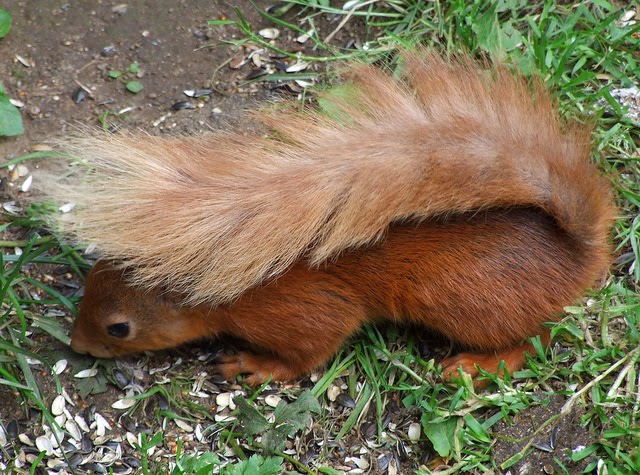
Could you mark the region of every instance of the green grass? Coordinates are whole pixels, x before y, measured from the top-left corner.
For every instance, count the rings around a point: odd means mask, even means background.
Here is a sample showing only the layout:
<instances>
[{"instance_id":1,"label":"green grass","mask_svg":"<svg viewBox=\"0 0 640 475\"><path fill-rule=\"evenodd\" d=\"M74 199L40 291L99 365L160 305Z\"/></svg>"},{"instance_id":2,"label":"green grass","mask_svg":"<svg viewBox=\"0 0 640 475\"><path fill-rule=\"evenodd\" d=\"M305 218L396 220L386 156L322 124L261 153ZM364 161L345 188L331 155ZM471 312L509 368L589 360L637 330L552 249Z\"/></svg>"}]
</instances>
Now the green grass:
<instances>
[{"instance_id":1,"label":"green grass","mask_svg":"<svg viewBox=\"0 0 640 475\"><path fill-rule=\"evenodd\" d=\"M412 446L401 429L395 444L432 452L432 461L449 467L437 473L500 473L534 449L527 443L498 466L491 452L498 439L497 424L511 421L519 412L547 404L553 394L565 399L562 408L541 424L551 426L566 419L571 411L580 407L579 423L593 435L593 442L569 458L590 460L585 473L640 474L640 302L637 291L640 269L639 227L640 183L638 144L639 124L628 118L610 90L639 83L639 25L621 25L623 11L604 1L583 2L475 1L430 2L408 1L371 2L348 12L324 2L295 1L285 16L262 15L280 29L291 29L295 36L309 32L315 50L300 59L325 63L352 58L386 62L393 68L393 47L422 43L443 51L465 51L506 61L527 74L540 74L554 90L565 114L594 122L594 158L611 178L619 198L620 218L613 233L619 258L603 288L589 297L588 305L569 307L567 317L552 329L558 343L530 359L526 367L482 392L475 392L467 379L452 387L441 383L435 362L420 359L415 340L395 330L366 329L361 337L343 351L310 391L321 403L320 415L308 409L307 413L334 440L358 436L366 420L374 424L373 439L390 448L387 416L390 402L412 414L422 427L421 443ZM7 217L7 227L33 230L27 242L3 242L2 311L0 318L0 383L18 393L30 405L46 410L51 402L42 396L26 358L36 358L26 333L36 328L64 341L64 333L56 319L37 318L30 290L36 285L45 297L36 304L57 305L73 314L75 302L29 277L28 267L37 264L65 264L79 272L86 267L76 249L41 231L41 222L34 216ZM166 422L181 418L221 434L217 447L234 446L241 462L227 466L225 473L268 473L285 460L301 473L331 473L330 449L319 454L315 465L305 465L298 457L276 450L268 451L256 438L276 429L269 425L251 427L233 422L215 422L204 407L180 402L180 393L189 390L190 378L176 378L170 387L145 392L136 397L144 403L161 392L172 408L155 414ZM360 50L346 50L325 38L341 31L340 21L332 23L334 29L317 34L316 25L334 14L347 23L359 24L365 33ZM238 46L251 42L291 57L286 48L266 42L238 9L237 18L211 24L235 24L241 36L226 42ZM179 455L174 474L205 473L221 461L212 453ZM356 404L337 424L325 396L337 384ZM163 434L142 441L139 448L143 465L138 473L166 473L162 465L151 467L146 455L150 446L166 443ZM271 412L256 402L261 391L257 391L236 411L241 419ZM426 474L437 464L428 462L410 469ZM570 473L559 458L553 473ZM301 393L294 388L286 393L294 399ZM255 452L263 459L250 458Z\"/></svg>"}]
</instances>

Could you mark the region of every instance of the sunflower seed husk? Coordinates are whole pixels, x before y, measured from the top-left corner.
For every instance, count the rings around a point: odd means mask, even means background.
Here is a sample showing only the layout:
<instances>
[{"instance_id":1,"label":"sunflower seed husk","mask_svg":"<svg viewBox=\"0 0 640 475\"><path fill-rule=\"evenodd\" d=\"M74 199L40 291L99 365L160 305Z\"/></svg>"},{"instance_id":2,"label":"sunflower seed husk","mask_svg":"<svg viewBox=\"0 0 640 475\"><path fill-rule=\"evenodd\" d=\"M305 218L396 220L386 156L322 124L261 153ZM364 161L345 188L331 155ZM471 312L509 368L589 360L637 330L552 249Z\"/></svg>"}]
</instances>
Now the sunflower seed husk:
<instances>
[{"instance_id":1,"label":"sunflower seed husk","mask_svg":"<svg viewBox=\"0 0 640 475\"><path fill-rule=\"evenodd\" d=\"M58 361L52 366L52 372L57 375L60 375L66 368L68 364L68 360L64 359L62 359Z\"/></svg>"},{"instance_id":2,"label":"sunflower seed husk","mask_svg":"<svg viewBox=\"0 0 640 475\"><path fill-rule=\"evenodd\" d=\"M273 408L277 407L277 406L281 400L281 397L276 395L269 395L265 397L265 403L269 406Z\"/></svg>"},{"instance_id":3,"label":"sunflower seed husk","mask_svg":"<svg viewBox=\"0 0 640 475\"><path fill-rule=\"evenodd\" d=\"M408 432L408 439L414 442L419 440L421 433L421 427L419 423L412 423L409 425Z\"/></svg>"},{"instance_id":4,"label":"sunflower seed husk","mask_svg":"<svg viewBox=\"0 0 640 475\"><path fill-rule=\"evenodd\" d=\"M174 422L176 426L185 431L190 433L194 431L193 427L184 421L180 419L175 419Z\"/></svg>"},{"instance_id":5,"label":"sunflower seed husk","mask_svg":"<svg viewBox=\"0 0 640 475\"><path fill-rule=\"evenodd\" d=\"M279 29L273 28L264 28L266 29L259 30L258 34L264 38L269 39L275 39L279 37L280 33Z\"/></svg>"},{"instance_id":6,"label":"sunflower seed husk","mask_svg":"<svg viewBox=\"0 0 640 475\"><path fill-rule=\"evenodd\" d=\"M334 401L344 407L346 407L352 409L356 407L356 403L355 402L351 396L345 393L341 393L336 397L336 401Z\"/></svg>"},{"instance_id":7,"label":"sunflower seed husk","mask_svg":"<svg viewBox=\"0 0 640 475\"><path fill-rule=\"evenodd\" d=\"M134 399L125 397L125 398L120 399L115 402L111 405L112 408L120 410L124 410L128 409L132 407L138 402Z\"/></svg>"},{"instance_id":8,"label":"sunflower seed husk","mask_svg":"<svg viewBox=\"0 0 640 475\"><path fill-rule=\"evenodd\" d=\"M84 378L88 378L96 376L98 373L98 369L94 368L91 368L80 371L73 376L80 379Z\"/></svg>"},{"instance_id":9,"label":"sunflower seed husk","mask_svg":"<svg viewBox=\"0 0 640 475\"><path fill-rule=\"evenodd\" d=\"M305 70L309 65L309 63L303 61L299 61L287 67L286 72L290 73L295 72L297 72Z\"/></svg>"},{"instance_id":10,"label":"sunflower seed husk","mask_svg":"<svg viewBox=\"0 0 640 475\"><path fill-rule=\"evenodd\" d=\"M42 435L36 438L35 442L36 446L41 452L45 452L46 456L50 456L53 454L54 450L50 437Z\"/></svg>"},{"instance_id":11,"label":"sunflower seed husk","mask_svg":"<svg viewBox=\"0 0 640 475\"><path fill-rule=\"evenodd\" d=\"M56 396L51 406L51 411L54 416L59 416L63 413L66 403L64 396L60 394L60 395Z\"/></svg>"}]
</instances>

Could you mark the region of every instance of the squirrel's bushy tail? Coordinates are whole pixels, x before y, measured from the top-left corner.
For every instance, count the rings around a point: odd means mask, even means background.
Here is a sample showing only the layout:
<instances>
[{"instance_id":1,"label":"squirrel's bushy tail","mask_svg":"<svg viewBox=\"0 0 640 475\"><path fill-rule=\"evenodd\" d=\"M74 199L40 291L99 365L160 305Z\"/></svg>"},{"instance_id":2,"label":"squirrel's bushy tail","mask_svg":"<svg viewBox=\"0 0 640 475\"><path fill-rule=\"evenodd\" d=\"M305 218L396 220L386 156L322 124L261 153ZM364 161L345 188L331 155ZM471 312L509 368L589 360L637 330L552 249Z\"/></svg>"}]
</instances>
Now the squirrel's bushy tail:
<instances>
[{"instance_id":1,"label":"squirrel's bushy tail","mask_svg":"<svg viewBox=\"0 0 640 475\"><path fill-rule=\"evenodd\" d=\"M424 52L403 54L404 74L399 80L374 67L355 63L348 69L346 85L322 97L325 112L295 111L295 107L258 113L259 120L273 130L267 137L225 133L183 138L163 138L140 135L112 135L80 139L71 144L71 151L89 163L93 170L73 185L59 187L65 200L78 204L62 221L63 227L80 241L92 243L107 257L114 257L133 267L141 284L165 284L188 295L190 303L230 301L266 278L279 274L304 254L313 266L353 246L363 245L381 238L391 222L501 206L536 206L548 212L579 246L605 250L613 211L607 185L589 161L590 129L561 121L554 104L540 81L528 82L501 65L487 70L468 58L449 60Z\"/></svg>"}]
</instances>

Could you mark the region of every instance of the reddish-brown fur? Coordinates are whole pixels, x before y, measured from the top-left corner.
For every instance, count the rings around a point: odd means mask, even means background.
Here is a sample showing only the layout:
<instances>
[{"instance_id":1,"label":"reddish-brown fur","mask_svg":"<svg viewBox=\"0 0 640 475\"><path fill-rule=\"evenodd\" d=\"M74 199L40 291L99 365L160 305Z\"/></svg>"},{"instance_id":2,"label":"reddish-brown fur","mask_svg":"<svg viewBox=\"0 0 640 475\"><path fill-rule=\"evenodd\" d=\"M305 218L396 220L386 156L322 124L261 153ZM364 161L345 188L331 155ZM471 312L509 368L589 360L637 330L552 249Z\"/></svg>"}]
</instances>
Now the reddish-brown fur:
<instances>
[{"instance_id":1,"label":"reddish-brown fur","mask_svg":"<svg viewBox=\"0 0 640 475\"><path fill-rule=\"evenodd\" d=\"M387 319L430 326L470 349L444 363L447 372L459 366L476 375L475 362L493 372L502 358L511 372L522 365L527 338L540 334L549 341L541 323L553 320L609 267L608 234L614 212L608 184L589 161L590 128L560 120L553 101L539 80L526 81L502 65L488 70L466 57L449 61L430 53L402 53L405 75L398 80L371 66L356 64L348 68L348 89L324 96L330 113L302 111L295 107L257 115L263 124L274 129L271 135L246 137L233 132L178 138L113 135L77 140L75 149L93 168L79 183L49 188L58 197L69 197L78 204L66 221L76 238L96 245L106 259L91 272L72 340L73 349L102 357L173 346L194 339L230 334L247 340L257 351L226 358L219 367L225 376L248 372L251 383L296 377L325 362L347 337L367 322Z\"/></svg>"},{"instance_id":2,"label":"reddish-brown fur","mask_svg":"<svg viewBox=\"0 0 640 475\"><path fill-rule=\"evenodd\" d=\"M460 364L466 372L477 375L476 364L493 373L502 359L510 372L520 368L524 361L524 352L532 349L525 339L540 334L544 342L548 341L548 333L541 324L558 318L564 306L574 301L608 266L609 256L606 247L584 247L560 229L553 220L538 210L515 208L469 213L414 225L393 225L383 242L366 249L347 251L335 261L311 270L303 259L280 277L246 292L235 304L182 306L180 296L157 289L145 290L127 285L122 272L105 261L98 262L88 277L86 292L72 337L72 346L75 351L106 357L150 349L168 348L190 340L231 334L248 341L257 352L242 352L224 359L218 368L226 378L247 372L249 384L258 384L270 377L285 380L307 373L330 358L345 340L364 324L384 320L415 323L434 329L471 350L442 362L446 372L454 372ZM109 325L128 322L130 333L124 338L109 336Z\"/></svg>"},{"instance_id":3,"label":"reddish-brown fur","mask_svg":"<svg viewBox=\"0 0 640 475\"><path fill-rule=\"evenodd\" d=\"M398 79L373 66L354 64L347 68L347 91L325 94L323 99L330 113L303 110L297 105L258 114L257 118L274 132L265 136L228 131L191 137L154 137L122 133L81 138L67 147L88 164L90 171L67 187L38 180L49 195L77 204L73 212L60 217L61 227L83 242L91 243L106 257L116 260L134 274L136 283L150 287L164 285L183 294L189 304L232 302L249 289L285 271L305 254L313 265L324 263L347 249L377 242L393 222L503 206L528 206L542 209L576 240L592 245L605 245L612 211L608 186L589 161L590 128L561 120L551 99L539 80L528 82L502 65L488 70L467 58L447 61L434 54L403 52L404 75Z\"/></svg>"}]
</instances>

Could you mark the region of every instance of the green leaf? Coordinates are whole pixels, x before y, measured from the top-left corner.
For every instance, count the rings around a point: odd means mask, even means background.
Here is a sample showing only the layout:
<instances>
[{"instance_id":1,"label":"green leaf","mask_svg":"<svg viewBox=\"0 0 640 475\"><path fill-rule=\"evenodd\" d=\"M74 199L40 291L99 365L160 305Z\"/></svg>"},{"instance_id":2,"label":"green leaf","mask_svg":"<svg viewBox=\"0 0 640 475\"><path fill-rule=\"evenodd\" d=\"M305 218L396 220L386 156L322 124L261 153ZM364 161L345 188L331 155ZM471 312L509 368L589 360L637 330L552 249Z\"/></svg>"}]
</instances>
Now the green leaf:
<instances>
[{"instance_id":1,"label":"green leaf","mask_svg":"<svg viewBox=\"0 0 640 475\"><path fill-rule=\"evenodd\" d=\"M206 475L213 473L214 469L221 464L219 457L215 453L209 452L205 452L197 455L185 454L180 457L176 460L176 465L170 475L181 475L185 474Z\"/></svg>"},{"instance_id":2,"label":"green leaf","mask_svg":"<svg viewBox=\"0 0 640 475\"><path fill-rule=\"evenodd\" d=\"M112 70L108 72L108 77L114 79L116 79L122 76L123 72L115 70Z\"/></svg>"},{"instance_id":3,"label":"green leaf","mask_svg":"<svg viewBox=\"0 0 640 475\"><path fill-rule=\"evenodd\" d=\"M257 409L250 404L241 396L235 396L234 401L239 411L239 419L246 435L255 435L265 431L271 427L271 424L259 413Z\"/></svg>"},{"instance_id":4,"label":"green leaf","mask_svg":"<svg viewBox=\"0 0 640 475\"><path fill-rule=\"evenodd\" d=\"M457 418L451 418L438 422L430 422L425 416L428 414L424 414L422 420L424 432L431 442L436 452L442 457L447 457L451 455L453 450L455 439L455 433L457 425Z\"/></svg>"},{"instance_id":5,"label":"green leaf","mask_svg":"<svg viewBox=\"0 0 640 475\"><path fill-rule=\"evenodd\" d=\"M129 72L135 74L139 72L139 65L136 63L132 63L129 67Z\"/></svg>"},{"instance_id":6,"label":"green leaf","mask_svg":"<svg viewBox=\"0 0 640 475\"><path fill-rule=\"evenodd\" d=\"M264 453L271 454L283 450L286 446L286 441L288 437L293 435L296 431L296 428L290 424L282 424L266 432L262 437L262 442Z\"/></svg>"},{"instance_id":7,"label":"green leaf","mask_svg":"<svg viewBox=\"0 0 640 475\"><path fill-rule=\"evenodd\" d=\"M281 473L283 460L283 457L273 457L265 458L259 455L252 455L249 459L231 467L227 466L221 471L221 475L274 475Z\"/></svg>"},{"instance_id":8,"label":"green leaf","mask_svg":"<svg viewBox=\"0 0 640 475\"><path fill-rule=\"evenodd\" d=\"M499 39L500 29L496 13L496 9L498 4L497 2L485 12L481 15L478 16L472 26L472 30L476 33L479 46L484 50L490 52L497 51L500 41Z\"/></svg>"},{"instance_id":9,"label":"green leaf","mask_svg":"<svg viewBox=\"0 0 640 475\"><path fill-rule=\"evenodd\" d=\"M10 30L11 26L12 17L8 11L4 9L0 9L0 39L7 35Z\"/></svg>"},{"instance_id":10,"label":"green leaf","mask_svg":"<svg viewBox=\"0 0 640 475\"><path fill-rule=\"evenodd\" d=\"M101 394L107 391L108 382L102 372L98 372L96 376L92 378L86 378L78 379L76 383L76 387L79 395L82 399L86 398L89 394Z\"/></svg>"},{"instance_id":11,"label":"green leaf","mask_svg":"<svg viewBox=\"0 0 640 475\"><path fill-rule=\"evenodd\" d=\"M126 84L126 89L135 94L136 94L143 90L144 86L138 81L131 81Z\"/></svg>"},{"instance_id":12,"label":"green leaf","mask_svg":"<svg viewBox=\"0 0 640 475\"><path fill-rule=\"evenodd\" d=\"M511 22L507 22L501 27L500 32L501 45L503 51L508 52L516 49L523 43L524 39L522 35L519 31L514 28Z\"/></svg>"},{"instance_id":13,"label":"green leaf","mask_svg":"<svg viewBox=\"0 0 640 475\"><path fill-rule=\"evenodd\" d=\"M318 400L314 397L310 391L305 391L300 394L297 400L287 405L283 400L279 403L274 412L275 424L291 424L297 431L307 426L312 418L309 412L319 413L321 409Z\"/></svg>"},{"instance_id":14,"label":"green leaf","mask_svg":"<svg viewBox=\"0 0 640 475\"><path fill-rule=\"evenodd\" d=\"M4 95L0 95L0 136L13 136L23 134L24 130L20 111L10 102L8 97Z\"/></svg>"}]
</instances>

